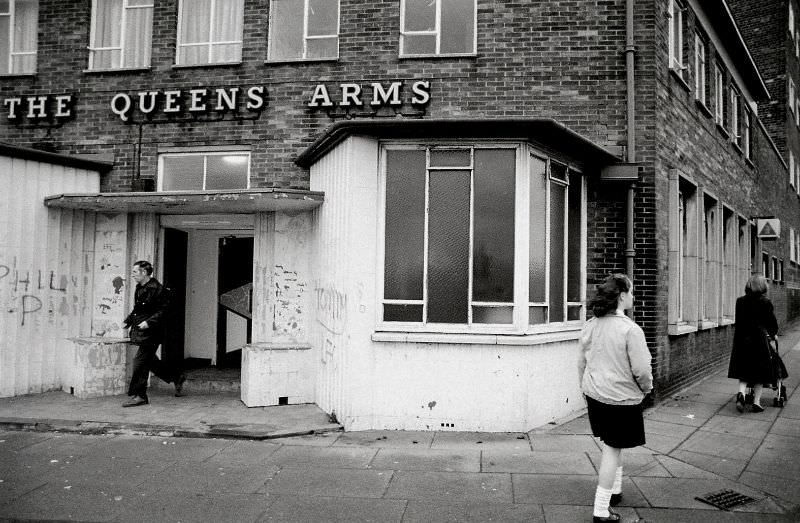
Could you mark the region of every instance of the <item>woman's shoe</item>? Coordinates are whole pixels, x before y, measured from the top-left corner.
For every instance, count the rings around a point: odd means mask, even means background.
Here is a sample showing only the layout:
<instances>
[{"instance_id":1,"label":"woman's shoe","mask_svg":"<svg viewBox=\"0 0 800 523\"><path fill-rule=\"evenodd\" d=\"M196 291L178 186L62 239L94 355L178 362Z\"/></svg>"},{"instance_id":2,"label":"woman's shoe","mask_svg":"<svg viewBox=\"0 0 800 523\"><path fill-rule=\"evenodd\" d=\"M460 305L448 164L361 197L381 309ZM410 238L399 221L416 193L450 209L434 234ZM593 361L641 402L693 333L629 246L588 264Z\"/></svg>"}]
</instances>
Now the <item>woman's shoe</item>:
<instances>
[{"instance_id":1,"label":"woman's shoe","mask_svg":"<svg viewBox=\"0 0 800 523\"><path fill-rule=\"evenodd\" d=\"M741 413L744 412L745 406L745 400L744 395L740 392L738 392L736 398L736 407L737 411Z\"/></svg>"},{"instance_id":2,"label":"woman's shoe","mask_svg":"<svg viewBox=\"0 0 800 523\"><path fill-rule=\"evenodd\" d=\"M765 409L761 405L757 403L753 403L751 407L752 411L752 412L757 413L763 412Z\"/></svg>"},{"instance_id":3,"label":"woman's shoe","mask_svg":"<svg viewBox=\"0 0 800 523\"><path fill-rule=\"evenodd\" d=\"M620 504L622 500L622 493L612 493L610 500L610 506L616 506Z\"/></svg>"},{"instance_id":4,"label":"woman's shoe","mask_svg":"<svg viewBox=\"0 0 800 523\"><path fill-rule=\"evenodd\" d=\"M618 514L609 509L609 516L607 517L593 516L593 523L599 523L613 521L620 521L622 517Z\"/></svg>"}]
</instances>

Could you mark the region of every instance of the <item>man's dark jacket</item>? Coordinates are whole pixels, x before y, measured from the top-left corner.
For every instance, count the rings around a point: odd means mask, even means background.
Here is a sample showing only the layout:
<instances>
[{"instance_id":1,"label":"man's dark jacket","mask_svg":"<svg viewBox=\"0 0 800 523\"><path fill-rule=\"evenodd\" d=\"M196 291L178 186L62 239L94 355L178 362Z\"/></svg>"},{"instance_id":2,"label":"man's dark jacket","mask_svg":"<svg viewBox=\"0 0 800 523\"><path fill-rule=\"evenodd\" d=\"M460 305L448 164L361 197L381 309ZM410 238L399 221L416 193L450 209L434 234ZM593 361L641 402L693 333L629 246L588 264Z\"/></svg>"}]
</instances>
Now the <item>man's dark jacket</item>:
<instances>
[{"instance_id":1,"label":"man's dark jacket","mask_svg":"<svg viewBox=\"0 0 800 523\"><path fill-rule=\"evenodd\" d=\"M130 341L135 344L154 343L161 343L163 336L163 325L168 305L168 295L161 283L154 278L150 278L144 285L137 284L135 291L135 301L133 309L123 322L126 327L130 327ZM147 321L148 329L141 329L137 327L142 321Z\"/></svg>"}]
</instances>

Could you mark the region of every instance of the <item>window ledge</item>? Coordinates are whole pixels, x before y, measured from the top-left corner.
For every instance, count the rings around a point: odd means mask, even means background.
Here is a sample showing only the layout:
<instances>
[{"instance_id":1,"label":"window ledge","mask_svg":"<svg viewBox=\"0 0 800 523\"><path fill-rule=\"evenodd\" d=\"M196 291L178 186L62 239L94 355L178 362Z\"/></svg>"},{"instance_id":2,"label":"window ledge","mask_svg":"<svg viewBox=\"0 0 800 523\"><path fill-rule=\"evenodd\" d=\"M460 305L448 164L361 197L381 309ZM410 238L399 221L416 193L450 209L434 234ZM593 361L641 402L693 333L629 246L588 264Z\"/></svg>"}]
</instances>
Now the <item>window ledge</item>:
<instances>
[{"instance_id":1,"label":"window ledge","mask_svg":"<svg viewBox=\"0 0 800 523\"><path fill-rule=\"evenodd\" d=\"M683 77L680 71L671 66L670 72L674 78L678 81L679 85L687 91L691 91L691 88L687 82Z\"/></svg>"},{"instance_id":2,"label":"window ledge","mask_svg":"<svg viewBox=\"0 0 800 523\"><path fill-rule=\"evenodd\" d=\"M710 118L714 116L712 112L704 102L699 99L695 100L697 106L700 110L705 116Z\"/></svg>"},{"instance_id":3,"label":"window ledge","mask_svg":"<svg viewBox=\"0 0 800 523\"><path fill-rule=\"evenodd\" d=\"M697 332L697 327L687 324L683 324L679 325L675 324L669 324L668 327L668 336L680 336L692 333Z\"/></svg>"},{"instance_id":4,"label":"window ledge","mask_svg":"<svg viewBox=\"0 0 800 523\"><path fill-rule=\"evenodd\" d=\"M698 322L698 330L706 330L715 328L719 327L719 323L706 320L701 320L703 321Z\"/></svg>"},{"instance_id":5,"label":"window ledge","mask_svg":"<svg viewBox=\"0 0 800 523\"><path fill-rule=\"evenodd\" d=\"M735 149L740 156L743 156L743 150L739 144L734 141L732 141L733 148Z\"/></svg>"},{"instance_id":6,"label":"window ledge","mask_svg":"<svg viewBox=\"0 0 800 523\"><path fill-rule=\"evenodd\" d=\"M754 168L754 163L750 157L746 157L745 160L745 162L749 167Z\"/></svg>"},{"instance_id":7,"label":"window ledge","mask_svg":"<svg viewBox=\"0 0 800 523\"><path fill-rule=\"evenodd\" d=\"M86 69L81 72L87 74L117 74L138 73L149 72L153 69L150 67L134 67L130 68L118 68L96 69Z\"/></svg>"},{"instance_id":8,"label":"window ledge","mask_svg":"<svg viewBox=\"0 0 800 523\"><path fill-rule=\"evenodd\" d=\"M37 77L35 72L33 73L6 73L0 74L0 78L33 78Z\"/></svg>"},{"instance_id":9,"label":"window ledge","mask_svg":"<svg viewBox=\"0 0 800 523\"><path fill-rule=\"evenodd\" d=\"M456 54L424 54L404 55L400 55L397 57L401 60L414 59L442 59L465 58L477 58L477 53L458 53Z\"/></svg>"},{"instance_id":10,"label":"window ledge","mask_svg":"<svg viewBox=\"0 0 800 523\"><path fill-rule=\"evenodd\" d=\"M303 64L326 63L335 63L340 59L337 57L332 57L330 58L324 58L304 59L300 58L296 59L270 60L268 59L264 61L264 65L292 65Z\"/></svg>"},{"instance_id":11,"label":"window ledge","mask_svg":"<svg viewBox=\"0 0 800 523\"><path fill-rule=\"evenodd\" d=\"M214 63L192 64L173 64L171 69L190 69L194 68L217 67L233 67L242 65L242 61L238 61L234 62L222 62Z\"/></svg>"},{"instance_id":12,"label":"window ledge","mask_svg":"<svg viewBox=\"0 0 800 523\"><path fill-rule=\"evenodd\" d=\"M718 122L717 121L716 126L718 130L726 139L730 139L730 133L724 128L725 127Z\"/></svg>"},{"instance_id":13,"label":"window ledge","mask_svg":"<svg viewBox=\"0 0 800 523\"><path fill-rule=\"evenodd\" d=\"M567 341L577 341L580 336L581 328L569 328L562 331L522 335L500 334L469 334L417 332L400 332L380 331L373 333L372 340L376 342L416 343L453 344L507 345L512 346L522 346L539 345Z\"/></svg>"},{"instance_id":14,"label":"window ledge","mask_svg":"<svg viewBox=\"0 0 800 523\"><path fill-rule=\"evenodd\" d=\"M727 326L735 324L735 320L733 319L728 318L724 318L719 321L719 325L720 327Z\"/></svg>"}]
</instances>

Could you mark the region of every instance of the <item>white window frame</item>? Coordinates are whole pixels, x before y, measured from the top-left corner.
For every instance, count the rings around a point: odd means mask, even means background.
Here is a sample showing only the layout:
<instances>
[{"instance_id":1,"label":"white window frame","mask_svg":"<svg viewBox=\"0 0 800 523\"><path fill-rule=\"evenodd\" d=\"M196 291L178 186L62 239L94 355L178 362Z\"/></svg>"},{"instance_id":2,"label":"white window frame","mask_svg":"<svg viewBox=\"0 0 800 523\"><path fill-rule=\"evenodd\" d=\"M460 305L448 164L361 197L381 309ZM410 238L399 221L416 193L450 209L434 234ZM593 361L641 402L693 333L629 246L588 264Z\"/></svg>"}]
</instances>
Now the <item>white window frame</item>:
<instances>
[{"instance_id":1,"label":"white window frame","mask_svg":"<svg viewBox=\"0 0 800 523\"><path fill-rule=\"evenodd\" d=\"M586 176L569 164L567 182L550 177L550 158L543 152L526 143L498 141L473 140L468 144L434 140L412 141L382 141L380 148L380 164L379 189L381 210L379 220L378 262L376 272L377 303L376 318L376 331L463 334L536 334L565 331L573 331L581 326L585 320L586 274ZM426 157L430 158L430 150L452 150L456 149L512 149L516 151L515 212L514 300L510 304L512 311L512 324L492 324L472 323L472 305L490 306L494 304L472 301L471 282L468 291L469 308L468 323L461 324L426 323L428 256L428 176L426 172L424 263L422 300L396 300L384 298L386 205L386 150L427 150ZM580 238L581 259L579 263L580 301L568 301L568 259L569 193L565 195L565 213L563 241L565 262L563 316L566 321L529 325L530 306L550 306L550 183L557 183L566 186L570 183L581 183ZM531 157L547 161L546 185L547 189L546 229L547 255L545 282L545 302L529 302L530 196L530 175ZM423 322L390 322L383 319L383 304L392 305L423 305ZM569 306L581 306L579 319L567 320ZM493 305L509 306L508 302ZM468 270L472 275L472 261ZM470 209L471 220L475 209Z\"/></svg>"},{"instance_id":2,"label":"white window frame","mask_svg":"<svg viewBox=\"0 0 800 523\"><path fill-rule=\"evenodd\" d=\"M795 106L796 108L795 101L796 103L795 84L793 78L789 77L788 80L788 104L791 112L794 117L795 113Z\"/></svg>"},{"instance_id":3,"label":"white window frame","mask_svg":"<svg viewBox=\"0 0 800 523\"><path fill-rule=\"evenodd\" d=\"M714 96L715 100L714 115L715 123L724 129L725 119L725 78L724 71L719 63L715 61L714 68Z\"/></svg>"},{"instance_id":4,"label":"white window frame","mask_svg":"<svg viewBox=\"0 0 800 523\"><path fill-rule=\"evenodd\" d=\"M440 51L442 34L441 33L441 12L442 0L430 0L436 2L436 14L435 29L431 31L405 31L405 24L406 0L401 0L400 5L400 27L399 54L400 58L415 57L442 56L452 57L463 56L475 56L477 52L477 0L472 0L473 10L473 35L472 50L464 53L443 53ZM406 35L436 35L436 50L434 53L414 54L409 54L403 53L404 46L404 42Z\"/></svg>"},{"instance_id":5,"label":"white window frame","mask_svg":"<svg viewBox=\"0 0 800 523\"><path fill-rule=\"evenodd\" d=\"M793 39L795 38L795 18L794 9L791 0L789 0L788 5L788 29L790 34Z\"/></svg>"},{"instance_id":6,"label":"white window frame","mask_svg":"<svg viewBox=\"0 0 800 523\"><path fill-rule=\"evenodd\" d=\"M170 193L173 192L198 192L211 191L209 192L243 190L250 189L251 185L251 180L252 158L250 150L234 149L227 149L223 150L215 150L187 151L173 152L171 151L159 152L158 159L157 191ZM215 156L232 156L247 156L247 186L243 188L231 189L206 189L208 165L208 157ZM203 157L203 187L195 189L164 190L163 187L164 168L163 164L166 157L197 157L199 156Z\"/></svg>"},{"instance_id":7,"label":"white window frame","mask_svg":"<svg viewBox=\"0 0 800 523\"><path fill-rule=\"evenodd\" d=\"M705 106L707 105L707 60L706 62L707 49L705 40L699 32L695 32L695 96L697 100Z\"/></svg>"},{"instance_id":8,"label":"white window frame","mask_svg":"<svg viewBox=\"0 0 800 523\"><path fill-rule=\"evenodd\" d=\"M684 72L686 69L686 63L684 45L685 20L684 15L686 7L677 0L670 0L668 13L669 25L669 66L680 78L684 79Z\"/></svg>"},{"instance_id":9,"label":"white window frame","mask_svg":"<svg viewBox=\"0 0 800 523\"><path fill-rule=\"evenodd\" d=\"M700 238L702 247L701 254L703 258L701 264L701 281L703 285L701 292L700 319L702 323L718 324L720 315L719 306L720 302L719 291L721 278L720 271L722 219L720 215L721 203L715 196L707 192L703 192L703 219Z\"/></svg>"},{"instance_id":10,"label":"white window frame","mask_svg":"<svg viewBox=\"0 0 800 523\"><path fill-rule=\"evenodd\" d=\"M789 230L789 251L790 257L789 255L790 262L797 262L796 251L796 243L795 232L794 228L790 227Z\"/></svg>"},{"instance_id":11,"label":"white window frame","mask_svg":"<svg viewBox=\"0 0 800 523\"><path fill-rule=\"evenodd\" d=\"M209 65L239 63L243 52L243 35L237 40L214 40L214 32L213 34L215 6L217 2L224 2L228 0L211 0L209 18L209 22L210 26L209 33L210 40L205 42L180 43L183 36L183 28L182 26L183 12L186 2L185 0L179 0L179 5L177 29L176 42L175 64L179 66L199 67ZM221 45L229 45L232 44L239 44L239 59L222 62L212 62L211 58L213 47ZM198 63L189 64L185 64L180 61L181 50L190 47L200 47L207 46L207 61ZM244 11L244 1L243 1L240 16L243 21Z\"/></svg>"},{"instance_id":12,"label":"white window frame","mask_svg":"<svg viewBox=\"0 0 800 523\"><path fill-rule=\"evenodd\" d=\"M304 4L303 13L303 48L300 58L282 58L278 59L272 58L273 49L271 43L269 44L267 52L267 62L284 62L314 60L312 61L338 60L339 54L340 35L341 13L341 1L337 0L337 16L335 32L325 35L320 35L308 36L309 0L303 0ZM336 51L335 56L320 58L308 58L308 40L332 38L334 35L336 38ZM274 27L276 23L273 18L273 14L274 10L270 7L270 16L269 27ZM276 1L270 0L270 6Z\"/></svg>"},{"instance_id":13,"label":"white window frame","mask_svg":"<svg viewBox=\"0 0 800 523\"><path fill-rule=\"evenodd\" d=\"M147 55L147 63L140 66L131 66L125 63L126 51L125 47L127 26L126 23L128 11L135 9L147 9L154 10L154 4L152 3L145 5L129 5L127 0L123 0L122 13L122 17L120 21L120 45L108 47L97 47L93 45L96 40L97 32L97 4L99 0L92 0L90 39L89 54L89 70L101 70L94 67L95 51L101 51L120 50L120 67L110 69L124 69L136 67L146 68L150 66L152 55L152 41L145 43L148 48Z\"/></svg>"},{"instance_id":14,"label":"white window frame","mask_svg":"<svg viewBox=\"0 0 800 523\"><path fill-rule=\"evenodd\" d=\"M748 160L752 159L752 113L749 108L745 107L742 116L742 145L744 156Z\"/></svg>"},{"instance_id":15,"label":"white window frame","mask_svg":"<svg viewBox=\"0 0 800 523\"><path fill-rule=\"evenodd\" d=\"M38 58L38 36L35 43L34 51L16 51L14 47L15 35L15 13L17 0L9 0L9 12L0 14L0 18L5 17L9 17L8 48L8 69L5 71L0 71L0 75L23 75L36 73L38 66L38 59L36 60L32 70L28 71L14 71L14 57L19 56L33 56ZM37 16L37 20L34 29L38 32L39 25ZM37 10L37 14L39 13L40 2L36 0Z\"/></svg>"},{"instance_id":16,"label":"white window frame","mask_svg":"<svg viewBox=\"0 0 800 523\"><path fill-rule=\"evenodd\" d=\"M742 136L740 130L740 121L741 101L742 97L737 87L732 82L729 89L730 103L730 127L729 131L731 135L731 139L737 146L741 147L741 140Z\"/></svg>"}]
</instances>

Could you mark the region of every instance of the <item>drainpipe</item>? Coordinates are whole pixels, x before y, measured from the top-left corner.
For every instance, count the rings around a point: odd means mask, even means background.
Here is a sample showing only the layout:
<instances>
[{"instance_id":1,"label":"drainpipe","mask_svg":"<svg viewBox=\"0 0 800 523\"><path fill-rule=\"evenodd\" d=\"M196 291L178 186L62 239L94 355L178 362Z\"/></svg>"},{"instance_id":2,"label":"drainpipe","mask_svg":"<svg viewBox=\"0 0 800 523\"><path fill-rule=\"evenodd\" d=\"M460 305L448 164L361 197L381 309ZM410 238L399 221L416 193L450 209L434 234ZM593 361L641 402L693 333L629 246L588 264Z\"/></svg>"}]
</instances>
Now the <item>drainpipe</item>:
<instances>
[{"instance_id":1,"label":"drainpipe","mask_svg":"<svg viewBox=\"0 0 800 523\"><path fill-rule=\"evenodd\" d=\"M627 110L627 163L632 164L636 162L635 141L635 90L634 67L635 50L634 41L634 0L626 0L626 45L625 49L626 63ZM627 226L625 255L626 261L626 274L633 281L634 258L635 254L634 245L634 204L635 182L630 182L627 193Z\"/></svg>"}]
</instances>

